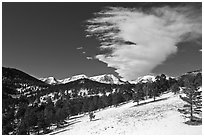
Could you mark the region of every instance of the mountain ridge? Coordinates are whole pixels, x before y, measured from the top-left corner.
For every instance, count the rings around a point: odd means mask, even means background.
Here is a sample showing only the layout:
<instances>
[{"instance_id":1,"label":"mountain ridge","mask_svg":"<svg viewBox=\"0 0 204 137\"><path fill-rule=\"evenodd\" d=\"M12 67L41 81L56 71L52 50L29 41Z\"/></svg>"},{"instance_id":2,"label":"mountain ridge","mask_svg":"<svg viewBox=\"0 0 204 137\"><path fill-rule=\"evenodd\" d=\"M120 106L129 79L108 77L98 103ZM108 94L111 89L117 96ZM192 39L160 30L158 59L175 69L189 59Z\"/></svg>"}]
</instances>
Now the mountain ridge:
<instances>
[{"instance_id":1,"label":"mountain ridge","mask_svg":"<svg viewBox=\"0 0 204 137\"><path fill-rule=\"evenodd\" d=\"M85 78L102 83L111 84L129 84L127 83L134 84L141 83L154 82L156 79L156 75L149 74L139 77L135 80L128 81L124 81L119 78L118 78L112 74L103 74L89 77L84 74L78 74L80 75L75 75L67 78L61 79L52 78L56 79L49 83L49 77L47 79L45 78L39 78L39 79L48 84L64 84L68 83L72 81L75 81L79 79L83 79ZM198 70L191 71L181 74L182 75L180 76L189 74L196 75L198 73L202 72L202 69L198 69ZM176 77L166 76L168 80L170 78L174 78L178 79L178 77ZM47 80L48 82L46 82Z\"/></svg>"},{"instance_id":2,"label":"mountain ridge","mask_svg":"<svg viewBox=\"0 0 204 137\"><path fill-rule=\"evenodd\" d=\"M80 75L75 75L67 78L61 79L57 79L53 77L44 78L40 78L38 79L48 84L64 84L68 83L72 81L75 81L81 79L89 79L93 81L96 81L101 83L112 84L124 84L126 83L112 74L105 74L94 76L89 77L84 74L78 74Z\"/></svg>"}]
</instances>

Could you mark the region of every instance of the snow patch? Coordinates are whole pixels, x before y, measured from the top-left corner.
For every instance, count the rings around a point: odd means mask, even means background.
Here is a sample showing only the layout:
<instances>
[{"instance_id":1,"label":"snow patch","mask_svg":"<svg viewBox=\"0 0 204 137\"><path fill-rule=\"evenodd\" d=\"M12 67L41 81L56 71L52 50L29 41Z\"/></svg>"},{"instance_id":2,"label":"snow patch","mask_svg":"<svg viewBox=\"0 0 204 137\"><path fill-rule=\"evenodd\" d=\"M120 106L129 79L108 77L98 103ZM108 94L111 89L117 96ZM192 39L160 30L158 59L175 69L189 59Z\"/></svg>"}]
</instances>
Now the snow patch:
<instances>
[{"instance_id":1,"label":"snow patch","mask_svg":"<svg viewBox=\"0 0 204 137\"><path fill-rule=\"evenodd\" d=\"M72 77L59 80L58 81L64 84L66 83L80 79L88 78L86 75L82 74L74 76L72 76Z\"/></svg>"},{"instance_id":2,"label":"snow patch","mask_svg":"<svg viewBox=\"0 0 204 137\"><path fill-rule=\"evenodd\" d=\"M110 84L124 84L124 82L123 82L116 77L112 74L105 74L103 75L102 75L90 77L90 79L98 82Z\"/></svg>"}]
</instances>

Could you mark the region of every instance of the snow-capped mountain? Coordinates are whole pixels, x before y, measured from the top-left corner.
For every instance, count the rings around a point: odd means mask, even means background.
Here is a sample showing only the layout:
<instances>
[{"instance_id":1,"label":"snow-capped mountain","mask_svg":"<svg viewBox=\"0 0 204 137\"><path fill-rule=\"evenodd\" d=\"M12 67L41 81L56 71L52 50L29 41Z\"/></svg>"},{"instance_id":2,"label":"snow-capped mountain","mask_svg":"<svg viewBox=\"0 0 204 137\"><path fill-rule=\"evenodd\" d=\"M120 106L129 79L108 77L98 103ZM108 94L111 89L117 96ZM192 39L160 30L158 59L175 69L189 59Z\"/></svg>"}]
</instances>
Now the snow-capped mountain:
<instances>
[{"instance_id":1,"label":"snow-capped mountain","mask_svg":"<svg viewBox=\"0 0 204 137\"><path fill-rule=\"evenodd\" d=\"M73 81L80 79L88 78L87 79L89 78L85 75L83 74L79 74L81 75L78 75L67 78L59 80L58 81L63 84Z\"/></svg>"},{"instance_id":2,"label":"snow-capped mountain","mask_svg":"<svg viewBox=\"0 0 204 137\"><path fill-rule=\"evenodd\" d=\"M156 80L156 76L152 75L147 75L139 77L135 80L125 82L120 79L116 77L112 74L106 74L95 76L89 77L83 74L78 75L74 76L59 80L53 77L44 78L40 78L40 80L48 84L64 84L81 79L85 79L85 78L90 80L95 81L102 83L111 84L124 84L129 83L134 84L141 83L154 82ZM169 79L169 76L166 76L167 80Z\"/></svg>"},{"instance_id":3,"label":"snow-capped mountain","mask_svg":"<svg viewBox=\"0 0 204 137\"><path fill-rule=\"evenodd\" d=\"M72 81L75 81L81 79L85 79L83 78L89 79L93 81L96 81L101 83L112 84L124 84L128 82L123 81L116 77L112 74L106 74L95 76L89 77L83 74L81 74L79 75L74 76L59 80L53 77L44 78L40 78L40 80L48 84L64 84L68 83ZM139 82L145 83L147 82L151 82L155 81L155 76L151 75L145 75L147 76L139 77L137 80L133 81L128 81L129 83L134 84L138 83Z\"/></svg>"},{"instance_id":4,"label":"snow-capped mountain","mask_svg":"<svg viewBox=\"0 0 204 137\"><path fill-rule=\"evenodd\" d=\"M156 77L152 75L145 75L147 76L140 77L137 79L139 83L140 82L145 83L149 82L153 82L157 79L154 78Z\"/></svg>"},{"instance_id":5,"label":"snow-capped mountain","mask_svg":"<svg viewBox=\"0 0 204 137\"><path fill-rule=\"evenodd\" d=\"M48 84L60 84L60 80L59 82L56 78L52 77L47 77L49 78L42 78L38 79Z\"/></svg>"},{"instance_id":6,"label":"snow-capped mountain","mask_svg":"<svg viewBox=\"0 0 204 137\"><path fill-rule=\"evenodd\" d=\"M102 75L90 77L91 80L103 83L112 84L122 84L126 83L120 80L120 79L116 77L112 74L106 74Z\"/></svg>"},{"instance_id":7,"label":"snow-capped mountain","mask_svg":"<svg viewBox=\"0 0 204 137\"><path fill-rule=\"evenodd\" d=\"M156 76L152 75L147 75L139 77L135 80L125 82L120 79L116 77L112 74L106 74L95 76L89 77L83 74L78 75L74 76L59 80L53 77L44 78L40 78L40 80L48 84L64 84L81 79L88 79L94 81L101 82L99 83L114 84L124 84L129 83L134 84L141 83L154 82L156 80ZM171 77L167 76L166 77L167 80ZM173 78L172 76L171 78Z\"/></svg>"},{"instance_id":8,"label":"snow-capped mountain","mask_svg":"<svg viewBox=\"0 0 204 137\"><path fill-rule=\"evenodd\" d=\"M156 77L152 75L144 75L146 76L138 77L136 80L132 81L128 81L132 84L143 83L151 82L153 82L157 79L155 79Z\"/></svg>"},{"instance_id":9,"label":"snow-capped mountain","mask_svg":"<svg viewBox=\"0 0 204 137\"><path fill-rule=\"evenodd\" d=\"M89 79L93 81L96 81L101 83L112 84L125 84L125 82L116 77L112 74L105 74L97 76L89 77L83 74L79 74L81 75L78 75L67 78L59 80L58 80L53 77L44 78L40 78L40 80L46 83L51 84L64 84L68 83L72 81L75 81L81 79Z\"/></svg>"}]
</instances>

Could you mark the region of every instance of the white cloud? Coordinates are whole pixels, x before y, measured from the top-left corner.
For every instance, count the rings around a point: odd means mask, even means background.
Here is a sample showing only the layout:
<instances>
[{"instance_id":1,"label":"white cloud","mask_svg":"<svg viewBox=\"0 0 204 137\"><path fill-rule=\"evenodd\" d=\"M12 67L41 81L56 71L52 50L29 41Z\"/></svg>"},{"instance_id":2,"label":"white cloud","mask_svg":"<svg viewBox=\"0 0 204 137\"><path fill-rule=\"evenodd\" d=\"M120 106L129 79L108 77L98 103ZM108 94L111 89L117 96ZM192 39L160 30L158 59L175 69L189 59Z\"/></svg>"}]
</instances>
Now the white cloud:
<instances>
[{"instance_id":1,"label":"white cloud","mask_svg":"<svg viewBox=\"0 0 204 137\"><path fill-rule=\"evenodd\" d=\"M201 52L202 52L202 49L198 50Z\"/></svg>"},{"instance_id":2,"label":"white cloud","mask_svg":"<svg viewBox=\"0 0 204 137\"><path fill-rule=\"evenodd\" d=\"M85 54L87 52L84 51L81 53Z\"/></svg>"},{"instance_id":3,"label":"white cloud","mask_svg":"<svg viewBox=\"0 0 204 137\"><path fill-rule=\"evenodd\" d=\"M119 75L127 80L133 80L140 76L144 75L151 72L157 65L162 64L166 60L169 55L177 52L176 43L183 41L188 41L193 40L199 38L202 34L202 22L201 11L192 7L188 6L182 7L170 7L166 6L164 7L156 8L152 8L145 12L137 9L124 8L118 7L111 7L107 10L99 12L95 18L88 20L88 24L87 31L89 34L98 36L101 43L101 49L111 49L111 54L104 54L96 55L96 58L101 61L107 63L108 67L116 68L116 71Z\"/></svg>"},{"instance_id":4,"label":"white cloud","mask_svg":"<svg viewBox=\"0 0 204 137\"><path fill-rule=\"evenodd\" d=\"M84 47L78 47L75 49L80 50L84 49L82 48Z\"/></svg>"},{"instance_id":5,"label":"white cloud","mask_svg":"<svg viewBox=\"0 0 204 137\"><path fill-rule=\"evenodd\" d=\"M85 57L89 60L92 60L94 58L90 57Z\"/></svg>"}]
</instances>

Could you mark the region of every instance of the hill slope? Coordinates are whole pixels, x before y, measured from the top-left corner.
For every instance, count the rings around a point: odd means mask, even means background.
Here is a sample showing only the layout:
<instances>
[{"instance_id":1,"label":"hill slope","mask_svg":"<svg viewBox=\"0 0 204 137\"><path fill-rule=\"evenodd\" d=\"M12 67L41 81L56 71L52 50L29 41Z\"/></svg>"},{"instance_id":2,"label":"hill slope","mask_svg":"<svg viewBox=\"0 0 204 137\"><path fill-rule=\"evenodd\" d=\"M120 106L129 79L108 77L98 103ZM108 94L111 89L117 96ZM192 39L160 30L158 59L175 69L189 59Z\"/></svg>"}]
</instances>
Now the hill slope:
<instances>
[{"instance_id":1,"label":"hill slope","mask_svg":"<svg viewBox=\"0 0 204 137\"><path fill-rule=\"evenodd\" d=\"M37 84L40 85L46 85L45 83L37 79L32 76L31 76L28 74L19 70L12 68L10 68L2 67L2 81L3 83L10 82L14 83L15 82L27 83L31 83L37 85Z\"/></svg>"},{"instance_id":2,"label":"hill slope","mask_svg":"<svg viewBox=\"0 0 204 137\"><path fill-rule=\"evenodd\" d=\"M182 107L185 103L177 96L175 96L171 93L167 93L169 94L165 94L159 98L157 98L158 101L151 103L152 99L148 99L149 103L137 106L136 103L130 102L126 104L116 108L110 108L95 113L96 117L95 121L89 121L88 115L83 116L76 118L72 118L68 122L74 123L69 126L59 131L54 132L50 134L65 135L69 134L72 135L79 134L77 135L92 134L127 134L164 134L162 135L180 134L184 135L185 134L189 135L192 134L202 134L202 126L191 126L184 124L185 120L181 113L178 112L177 109Z\"/></svg>"}]
</instances>

